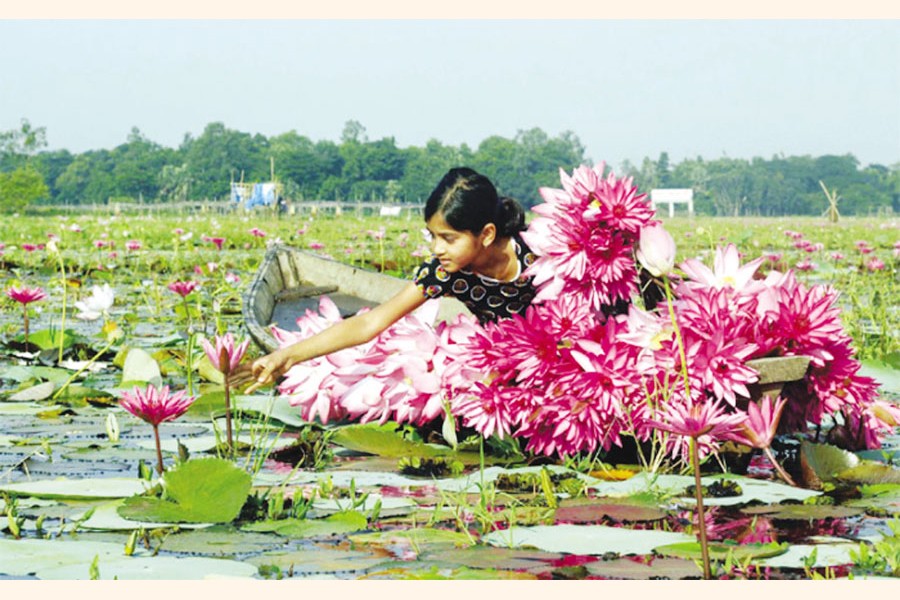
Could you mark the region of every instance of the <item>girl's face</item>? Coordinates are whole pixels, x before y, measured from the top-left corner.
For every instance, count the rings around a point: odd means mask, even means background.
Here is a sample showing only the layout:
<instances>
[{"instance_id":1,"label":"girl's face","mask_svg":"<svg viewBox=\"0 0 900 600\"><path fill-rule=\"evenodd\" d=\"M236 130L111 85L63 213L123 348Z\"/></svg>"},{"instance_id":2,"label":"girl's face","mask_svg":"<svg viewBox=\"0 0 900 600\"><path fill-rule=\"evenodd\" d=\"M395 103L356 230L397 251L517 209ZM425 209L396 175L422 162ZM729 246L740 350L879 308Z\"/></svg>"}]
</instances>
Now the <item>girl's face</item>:
<instances>
[{"instance_id":1,"label":"girl's face","mask_svg":"<svg viewBox=\"0 0 900 600\"><path fill-rule=\"evenodd\" d=\"M493 240L493 236L489 236L488 227L480 234L476 235L468 231L460 231L452 228L444 219L443 215L438 211L425 223L431 236L431 250L446 271L452 273L472 267L484 250Z\"/></svg>"}]
</instances>

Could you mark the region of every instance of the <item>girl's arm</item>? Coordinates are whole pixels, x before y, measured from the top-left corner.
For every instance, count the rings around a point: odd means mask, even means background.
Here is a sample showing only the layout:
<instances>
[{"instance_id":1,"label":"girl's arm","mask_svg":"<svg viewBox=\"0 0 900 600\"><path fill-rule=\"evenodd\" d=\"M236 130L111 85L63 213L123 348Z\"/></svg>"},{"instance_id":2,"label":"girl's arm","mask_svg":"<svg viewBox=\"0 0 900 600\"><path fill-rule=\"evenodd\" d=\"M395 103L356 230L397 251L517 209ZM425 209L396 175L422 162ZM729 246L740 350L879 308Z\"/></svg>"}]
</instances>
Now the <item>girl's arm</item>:
<instances>
[{"instance_id":1,"label":"girl's arm","mask_svg":"<svg viewBox=\"0 0 900 600\"><path fill-rule=\"evenodd\" d=\"M380 305L366 312L352 316L331 326L317 334L288 346L277 350L254 361L250 367L250 374L256 380L244 393L250 393L263 386L273 382L285 374L295 364L370 341L398 320L423 304L426 299L414 283L409 283L394 296ZM239 382L247 377L236 376L235 381Z\"/></svg>"}]
</instances>

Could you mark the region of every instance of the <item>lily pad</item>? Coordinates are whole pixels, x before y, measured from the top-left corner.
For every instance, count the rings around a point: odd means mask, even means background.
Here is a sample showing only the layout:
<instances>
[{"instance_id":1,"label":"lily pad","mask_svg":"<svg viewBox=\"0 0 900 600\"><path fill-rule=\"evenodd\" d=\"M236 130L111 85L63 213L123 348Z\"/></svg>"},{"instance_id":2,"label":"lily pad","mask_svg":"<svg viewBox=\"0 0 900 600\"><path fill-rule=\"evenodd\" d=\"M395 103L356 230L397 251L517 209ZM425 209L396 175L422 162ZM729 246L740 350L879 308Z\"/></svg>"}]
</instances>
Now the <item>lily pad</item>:
<instances>
[{"instance_id":1,"label":"lily pad","mask_svg":"<svg viewBox=\"0 0 900 600\"><path fill-rule=\"evenodd\" d=\"M17 402L27 402L44 400L51 397L57 387L54 382L47 381L19 391L7 397L7 400Z\"/></svg>"},{"instance_id":2,"label":"lily pad","mask_svg":"<svg viewBox=\"0 0 900 600\"><path fill-rule=\"evenodd\" d=\"M162 550L166 552L195 555L214 556L218 557L250 555L269 550L283 549L287 541L283 538L263 533L243 531L236 529L229 525L217 525L212 527L202 528L181 532L168 536L163 543Z\"/></svg>"},{"instance_id":3,"label":"lily pad","mask_svg":"<svg viewBox=\"0 0 900 600\"><path fill-rule=\"evenodd\" d=\"M105 530L109 531L122 530L132 530L142 527L149 529L171 527L177 525L173 523L156 522L143 519L126 519L119 514L118 509L124 504L124 498L95 507L90 517L80 522L80 528L87 530ZM179 523L177 527L185 529L208 527L213 524L207 523ZM81 520L86 513L73 515L72 520Z\"/></svg>"},{"instance_id":4,"label":"lily pad","mask_svg":"<svg viewBox=\"0 0 900 600\"><path fill-rule=\"evenodd\" d=\"M293 519L273 520L250 524L243 527L243 531L262 532L272 532L285 537L297 537L301 538L310 537L329 536L359 531L365 529L368 524L365 514L355 511L345 511L333 514L324 519Z\"/></svg>"},{"instance_id":5,"label":"lily pad","mask_svg":"<svg viewBox=\"0 0 900 600\"><path fill-rule=\"evenodd\" d=\"M585 563L584 567L589 574L607 579L639 580L658 579L677 580L689 578L693 579L702 576L702 570L694 560L647 555L640 560L636 560L632 557L622 557L609 560L601 560Z\"/></svg>"},{"instance_id":6,"label":"lily pad","mask_svg":"<svg viewBox=\"0 0 900 600\"><path fill-rule=\"evenodd\" d=\"M770 567L802 569L814 550L816 551L816 560L812 566L819 567L846 565L854 564L850 552L859 552L859 544L849 543L841 543L837 544L819 544L815 545L795 544L790 545L786 552L776 556L760 559L757 564Z\"/></svg>"},{"instance_id":7,"label":"lily pad","mask_svg":"<svg viewBox=\"0 0 900 600\"><path fill-rule=\"evenodd\" d=\"M857 516L864 513L863 509L844 506L793 504L788 505L775 505L747 507L741 510L746 514L761 515L775 519L788 520L800 520L804 521L833 518L837 519Z\"/></svg>"},{"instance_id":8,"label":"lily pad","mask_svg":"<svg viewBox=\"0 0 900 600\"><path fill-rule=\"evenodd\" d=\"M88 579L90 561L96 556L100 562L113 560L123 555L123 546L119 544L91 541L49 540L24 538L19 540L9 539L0 539L0 573L10 576L18 576L37 575L40 571L53 569L68 565L77 565L85 570L78 576Z\"/></svg>"},{"instance_id":9,"label":"lily pad","mask_svg":"<svg viewBox=\"0 0 900 600\"><path fill-rule=\"evenodd\" d=\"M750 559L757 560L763 558L775 556L785 553L790 545L786 543L744 544L710 542L708 546L710 560L725 560L730 553L738 562ZM702 552L699 542L695 540L690 542L672 544L658 547L654 550L658 555L695 560L702 560Z\"/></svg>"},{"instance_id":10,"label":"lily pad","mask_svg":"<svg viewBox=\"0 0 900 600\"><path fill-rule=\"evenodd\" d=\"M267 566L277 566L284 574L290 573L292 577L314 576L317 580L324 575L349 575L367 571L385 562L384 557L364 552L319 547L311 549L305 549L290 551L270 551L260 555L250 557L245 561L258 567Z\"/></svg>"},{"instance_id":11,"label":"lily pad","mask_svg":"<svg viewBox=\"0 0 900 600\"><path fill-rule=\"evenodd\" d=\"M801 444L801 453L806 463L821 482L833 482L837 474L856 466L860 463L859 457L852 453L834 446L826 444L815 444L805 440Z\"/></svg>"},{"instance_id":12,"label":"lily pad","mask_svg":"<svg viewBox=\"0 0 900 600\"><path fill-rule=\"evenodd\" d=\"M900 469L895 468L887 465L868 461L864 461L856 466L842 471L836 475L836 479L842 482L854 484L876 484L885 483L900 484Z\"/></svg>"},{"instance_id":13,"label":"lily pad","mask_svg":"<svg viewBox=\"0 0 900 600\"><path fill-rule=\"evenodd\" d=\"M278 396L274 397L259 395L240 395L233 397L235 407L241 410L260 414L290 426L299 428L310 423L300 417L300 410L296 407L290 405L289 396Z\"/></svg>"},{"instance_id":14,"label":"lily pad","mask_svg":"<svg viewBox=\"0 0 900 600\"><path fill-rule=\"evenodd\" d=\"M369 494L361 506L354 509L367 513L371 512L377 503L381 504L379 515L386 517L408 514L417 508L417 504L408 498L396 497L382 497L376 494ZM312 518L344 512L350 509L351 501L347 499L322 499L314 501L309 516Z\"/></svg>"},{"instance_id":15,"label":"lily pad","mask_svg":"<svg viewBox=\"0 0 900 600\"><path fill-rule=\"evenodd\" d=\"M596 499L579 499L575 501L562 500L554 515L556 522L579 523L595 523L607 518L620 522L654 521L665 518L668 513L656 505L639 504L617 499L611 501L603 502Z\"/></svg>"},{"instance_id":16,"label":"lily pad","mask_svg":"<svg viewBox=\"0 0 900 600\"><path fill-rule=\"evenodd\" d=\"M429 552L419 556L419 560L433 562L454 567L463 566L473 568L543 572L549 570L551 562L556 561L563 558L564 554L522 549L512 549L478 545L460 549L452 548Z\"/></svg>"},{"instance_id":17,"label":"lily pad","mask_svg":"<svg viewBox=\"0 0 900 600\"><path fill-rule=\"evenodd\" d=\"M139 348L130 348L125 359L122 372L121 386L126 388L130 384L140 385L142 383L149 383L157 386L161 385L162 379L159 366L155 359L147 352Z\"/></svg>"},{"instance_id":18,"label":"lily pad","mask_svg":"<svg viewBox=\"0 0 900 600\"><path fill-rule=\"evenodd\" d=\"M660 546L693 541L695 537L680 533L651 530L643 530L595 525L562 525L542 526L514 527L508 530L492 532L483 537L483 541L494 546L507 547L531 547L550 552L563 552L573 554L601 555L611 552L623 555L630 554L648 554Z\"/></svg>"},{"instance_id":19,"label":"lily pad","mask_svg":"<svg viewBox=\"0 0 900 600\"><path fill-rule=\"evenodd\" d=\"M449 545L459 547L471 546L473 542L469 536L461 532L435 528L412 528L414 529L379 531L369 533L353 534L348 537L353 544L372 544L379 545L403 542L421 549L431 545Z\"/></svg>"},{"instance_id":20,"label":"lily pad","mask_svg":"<svg viewBox=\"0 0 900 600\"><path fill-rule=\"evenodd\" d=\"M147 556L119 557L98 560L99 580L196 580L253 578L259 572L256 567L239 561L201 557ZM84 564L76 565L66 565L54 568L39 569L36 573L39 578L45 580L83 580L90 579L90 562L86 560ZM90 555L82 558L88 559Z\"/></svg>"},{"instance_id":21,"label":"lily pad","mask_svg":"<svg viewBox=\"0 0 900 600\"><path fill-rule=\"evenodd\" d=\"M6 492L18 496L29 496L42 498L71 499L122 498L142 493L146 490L148 485L145 480L134 478L120 478L111 477L96 479L70 479L62 478L50 480L41 480L4 484L0 484L0 492Z\"/></svg>"},{"instance_id":22,"label":"lily pad","mask_svg":"<svg viewBox=\"0 0 900 600\"><path fill-rule=\"evenodd\" d=\"M365 424L361 425L354 424L342 427L335 431L331 441L336 444L352 450L381 456L398 457L407 457L411 456L430 457L449 454L453 451L448 447L441 447L413 441L403 438L396 430L396 424L378 425Z\"/></svg>"},{"instance_id":23,"label":"lily pad","mask_svg":"<svg viewBox=\"0 0 900 600\"><path fill-rule=\"evenodd\" d=\"M250 475L227 460L212 457L189 460L164 473L162 479L166 498L140 496L128 497L118 513L125 518L136 519L144 518L162 522L181 522L210 523L230 522L237 517L248 496L251 485Z\"/></svg>"}]
</instances>

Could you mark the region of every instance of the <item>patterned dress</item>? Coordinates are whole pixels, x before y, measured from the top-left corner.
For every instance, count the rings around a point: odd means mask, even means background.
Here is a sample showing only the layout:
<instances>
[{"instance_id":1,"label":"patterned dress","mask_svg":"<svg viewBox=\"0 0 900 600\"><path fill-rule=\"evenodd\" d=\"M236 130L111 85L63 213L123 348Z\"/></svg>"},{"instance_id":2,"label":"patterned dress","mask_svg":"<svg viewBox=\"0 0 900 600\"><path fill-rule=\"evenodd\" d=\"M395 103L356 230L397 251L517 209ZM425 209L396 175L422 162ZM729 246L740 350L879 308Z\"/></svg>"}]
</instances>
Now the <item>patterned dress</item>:
<instances>
[{"instance_id":1,"label":"patterned dress","mask_svg":"<svg viewBox=\"0 0 900 600\"><path fill-rule=\"evenodd\" d=\"M517 314L524 315L526 309L534 298L536 291L533 285L533 278L524 276L525 269L533 263L536 257L517 233L513 238L518 265L518 276L514 281L504 282L467 270L462 270L456 273L448 273L436 258L425 262L415 271L414 282L426 298L435 298L445 295L451 295L463 302L482 324Z\"/></svg>"}]
</instances>

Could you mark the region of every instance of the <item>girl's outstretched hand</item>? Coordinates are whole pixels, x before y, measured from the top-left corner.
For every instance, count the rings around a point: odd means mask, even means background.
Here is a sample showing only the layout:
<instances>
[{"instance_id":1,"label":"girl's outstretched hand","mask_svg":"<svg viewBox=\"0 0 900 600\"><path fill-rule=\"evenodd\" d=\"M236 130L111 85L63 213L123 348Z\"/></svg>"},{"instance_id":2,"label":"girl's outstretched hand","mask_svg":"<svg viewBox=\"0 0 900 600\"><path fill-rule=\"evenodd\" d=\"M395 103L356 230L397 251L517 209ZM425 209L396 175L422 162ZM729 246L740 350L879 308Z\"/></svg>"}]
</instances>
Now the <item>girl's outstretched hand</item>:
<instances>
[{"instance_id":1,"label":"girl's outstretched hand","mask_svg":"<svg viewBox=\"0 0 900 600\"><path fill-rule=\"evenodd\" d=\"M244 381L254 381L245 391L245 393L251 393L262 387L272 384L280 378L293 366L294 362L288 353L284 351L280 349L259 358L248 365L240 365L239 370L243 372L246 371L243 377Z\"/></svg>"}]
</instances>

